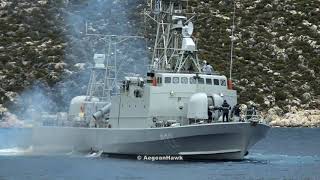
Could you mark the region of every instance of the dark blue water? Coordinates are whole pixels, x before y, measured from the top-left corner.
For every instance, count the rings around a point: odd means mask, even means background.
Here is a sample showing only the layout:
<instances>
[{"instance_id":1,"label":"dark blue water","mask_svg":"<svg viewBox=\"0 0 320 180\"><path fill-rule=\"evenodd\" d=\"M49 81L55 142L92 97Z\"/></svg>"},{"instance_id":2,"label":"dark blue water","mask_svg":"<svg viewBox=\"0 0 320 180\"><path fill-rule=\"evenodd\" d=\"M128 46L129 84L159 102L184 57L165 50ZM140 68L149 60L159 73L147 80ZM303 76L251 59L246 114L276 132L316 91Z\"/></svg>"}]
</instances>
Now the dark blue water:
<instances>
[{"instance_id":1,"label":"dark blue water","mask_svg":"<svg viewBox=\"0 0 320 180\"><path fill-rule=\"evenodd\" d=\"M178 161L170 162L160 162L140 161L132 159L120 159L105 157L90 158L83 155L75 154L48 156L35 156L7 153L9 147L13 151L20 151L14 146L21 144L21 134L26 135L30 132L26 130L0 129L0 180L29 180L39 179L52 180L64 180L93 179L102 180L106 179L127 180L157 179L161 180L172 179L183 180L193 179L197 180L226 179L240 179L245 180L258 179L262 180L269 179L296 179L315 180L320 179L320 129L271 129L266 139L260 142L250 151L250 155L243 161L215 162L182 162Z\"/></svg>"}]
</instances>

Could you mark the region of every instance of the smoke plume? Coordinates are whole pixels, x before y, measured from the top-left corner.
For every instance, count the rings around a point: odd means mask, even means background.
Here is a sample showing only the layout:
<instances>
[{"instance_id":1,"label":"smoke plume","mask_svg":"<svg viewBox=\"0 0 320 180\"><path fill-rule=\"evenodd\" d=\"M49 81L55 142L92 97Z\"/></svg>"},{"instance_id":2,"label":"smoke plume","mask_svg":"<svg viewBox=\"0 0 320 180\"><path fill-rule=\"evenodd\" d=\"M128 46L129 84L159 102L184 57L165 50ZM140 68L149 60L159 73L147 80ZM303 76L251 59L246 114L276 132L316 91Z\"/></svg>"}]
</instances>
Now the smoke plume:
<instances>
[{"instance_id":1,"label":"smoke plume","mask_svg":"<svg viewBox=\"0 0 320 180\"><path fill-rule=\"evenodd\" d=\"M62 26L63 31L62 36L65 41L64 56L63 61L55 64L51 67L56 71L52 73L59 81L50 86L47 82L36 82L29 88L20 94L15 103L15 107L20 107L11 111L19 115L20 119L32 119L33 114L43 112L53 113L63 111L67 111L71 99L76 96L81 95L85 95L90 75L90 67L94 66L93 57L95 53L107 55L108 60L116 61L118 76L118 80L129 74L137 74L144 75L147 69L148 57L148 53L146 50L146 43L143 38L144 34L143 21L143 5L144 1L116 0L79 0L67 1L65 0L60 2L59 11L55 12L63 15L63 20L56 26ZM116 36L142 36L134 38L116 37ZM58 76L55 72L59 72Z\"/></svg>"}]
</instances>

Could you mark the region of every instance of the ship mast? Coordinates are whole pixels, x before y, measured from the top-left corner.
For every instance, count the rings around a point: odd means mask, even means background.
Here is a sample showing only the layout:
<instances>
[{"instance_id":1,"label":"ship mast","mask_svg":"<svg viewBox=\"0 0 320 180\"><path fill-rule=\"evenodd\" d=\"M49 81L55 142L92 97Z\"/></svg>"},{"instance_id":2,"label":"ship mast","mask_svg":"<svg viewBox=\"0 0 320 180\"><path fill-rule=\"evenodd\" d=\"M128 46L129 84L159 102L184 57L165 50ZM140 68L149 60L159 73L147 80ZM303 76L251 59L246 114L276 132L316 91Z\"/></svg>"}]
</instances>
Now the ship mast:
<instances>
[{"instance_id":1,"label":"ship mast","mask_svg":"<svg viewBox=\"0 0 320 180\"><path fill-rule=\"evenodd\" d=\"M183 72L201 72L201 69L197 54L197 50L195 41L193 39L192 35L194 27L191 21L195 16L195 14L187 13L188 0L150 0L149 2L150 10L145 13L146 15L156 23L156 35L152 58L151 70L155 71L174 72L178 73Z\"/></svg>"}]
</instances>

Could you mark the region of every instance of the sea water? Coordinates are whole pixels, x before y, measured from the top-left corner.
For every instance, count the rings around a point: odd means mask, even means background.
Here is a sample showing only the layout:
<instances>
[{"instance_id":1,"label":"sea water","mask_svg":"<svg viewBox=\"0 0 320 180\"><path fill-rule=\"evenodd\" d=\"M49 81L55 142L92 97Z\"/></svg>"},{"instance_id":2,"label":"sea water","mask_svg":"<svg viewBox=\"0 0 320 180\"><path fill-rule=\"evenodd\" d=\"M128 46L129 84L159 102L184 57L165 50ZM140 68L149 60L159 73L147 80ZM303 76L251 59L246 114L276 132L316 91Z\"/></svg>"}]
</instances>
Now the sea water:
<instances>
[{"instance_id":1,"label":"sea water","mask_svg":"<svg viewBox=\"0 0 320 180\"><path fill-rule=\"evenodd\" d=\"M261 141L252 148L248 156L242 161L227 161L223 162L205 161L148 161L133 159L128 159L80 154L72 152L58 155L31 155L27 152L33 151L28 146L31 129L0 129L0 180L32 180L36 179L55 180L72 180L93 179L102 180L106 179L127 180L153 179L166 180L172 179L183 180L194 179L198 180L233 179L258 179L262 180L266 179L283 179L287 180L292 179L315 180L320 179L320 129L294 128L272 128L265 139Z\"/></svg>"}]
</instances>

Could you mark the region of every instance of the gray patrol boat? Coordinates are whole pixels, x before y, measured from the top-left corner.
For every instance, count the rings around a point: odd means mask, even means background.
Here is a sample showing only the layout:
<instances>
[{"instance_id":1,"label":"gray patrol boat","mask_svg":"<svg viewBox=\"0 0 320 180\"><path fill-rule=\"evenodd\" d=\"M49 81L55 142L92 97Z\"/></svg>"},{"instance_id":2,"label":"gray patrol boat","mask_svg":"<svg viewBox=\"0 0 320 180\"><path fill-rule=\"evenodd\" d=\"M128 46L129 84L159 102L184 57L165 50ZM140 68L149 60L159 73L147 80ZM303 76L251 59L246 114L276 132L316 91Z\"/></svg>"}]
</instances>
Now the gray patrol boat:
<instances>
[{"instance_id":1,"label":"gray patrol boat","mask_svg":"<svg viewBox=\"0 0 320 180\"><path fill-rule=\"evenodd\" d=\"M221 107L225 99L233 108L237 103L237 93L232 88L232 84L224 75L205 73L197 55L197 48L192 35L194 29L192 21L196 14L186 12L187 0L153 0L149 1L150 10L146 10L144 14L155 22L156 36L152 59L147 77L126 77L120 87L120 93L111 96L111 86L116 80L115 75L110 76L111 66L105 64L104 55L100 54L95 55L95 65L92 69L87 95L75 97L71 102L69 112L65 114L59 114L55 126L34 126L33 131L33 151L102 151L107 154L128 155L169 155L203 159L224 160L242 160L253 145L265 137L270 127L262 122L259 117L245 119L241 122L234 120L230 122L222 122ZM104 77L99 81L99 77ZM99 93L94 92L99 89Z\"/></svg>"}]
</instances>

